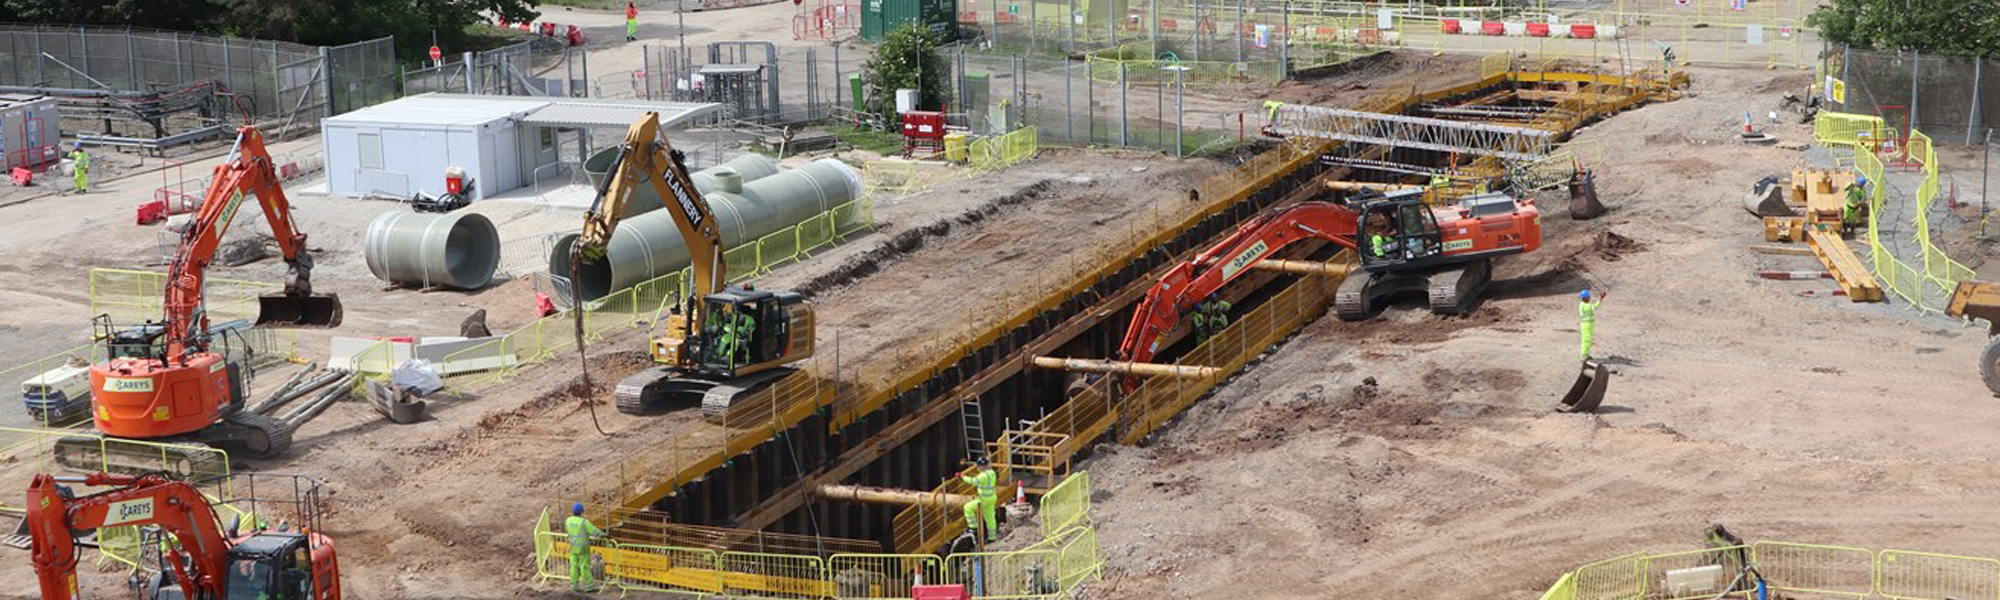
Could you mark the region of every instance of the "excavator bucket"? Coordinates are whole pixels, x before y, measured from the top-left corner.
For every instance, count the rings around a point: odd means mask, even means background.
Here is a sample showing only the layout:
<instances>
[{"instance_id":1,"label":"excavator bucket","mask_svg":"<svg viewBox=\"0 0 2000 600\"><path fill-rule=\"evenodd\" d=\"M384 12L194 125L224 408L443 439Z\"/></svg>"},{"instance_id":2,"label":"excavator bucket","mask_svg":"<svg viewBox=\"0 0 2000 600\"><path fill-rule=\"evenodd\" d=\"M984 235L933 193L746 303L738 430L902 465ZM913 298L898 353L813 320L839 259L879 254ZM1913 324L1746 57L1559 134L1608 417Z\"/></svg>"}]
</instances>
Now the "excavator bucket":
<instances>
[{"instance_id":1,"label":"excavator bucket","mask_svg":"<svg viewBox=\"0 0 2000 600\"><path fill-rule=\"evenodd\" d=\"M1788 217L1798 215L1784 199L1785 186L1779 185L1774 181L1769 182L1761 182L1744 198L1744 206L1746 210L1759 217Z\"/></svg>"},{"instance_id":2,"label":"excavator bucket","mask_svg":"<svg viewBox=\"0 0 2000 600\"><path fill-rule=\"evenodd\" d=\"M1596 218L1605 212L1606 208L1599 199L1594 185L1594 172L1579 168L1569 183L1570 200L1569 211L1572 220L1587 220Z\"/></svg>"},{"instance_id":3,"label":"excavator bucket","mask_svg":"<svg viewBox=\"0 0 2000 600\"><path fill-rule=\"evenodd\" d=\"M282 293L263 294L259 298L259 315L255 325L276 325L300 327L336 327L341 323L343 312L341 302L336 294L322 294L294 295Z\"/></svg>"},{"instance_id":4,"label":"excavator bucket","mask_svg":"<svg viewBox=\"0 0 2000 600\"><path fill-rule=\"evenodd\" d=\"M1558 412L1571 413L1587 413L1594 412L1604 399L1609 377L1609 370L1601 363L1587 361L1583 363L1582 369L1575 382L1561 400L1561 406L1557 407Z\"/></svg>"}]
</instances>

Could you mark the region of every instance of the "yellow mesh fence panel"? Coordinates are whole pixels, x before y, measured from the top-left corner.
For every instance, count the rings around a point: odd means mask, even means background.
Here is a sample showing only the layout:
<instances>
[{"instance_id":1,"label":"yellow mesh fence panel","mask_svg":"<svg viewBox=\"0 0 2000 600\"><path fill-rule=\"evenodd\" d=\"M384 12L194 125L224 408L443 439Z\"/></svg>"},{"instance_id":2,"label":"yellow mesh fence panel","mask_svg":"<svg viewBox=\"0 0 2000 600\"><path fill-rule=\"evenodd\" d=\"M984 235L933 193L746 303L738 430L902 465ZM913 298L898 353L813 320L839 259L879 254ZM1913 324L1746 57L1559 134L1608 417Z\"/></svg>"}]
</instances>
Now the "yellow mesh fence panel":
<instances>
[{"instance_id":1,"label":"yellow mesh fence panel","mask_svg":"<svg viewBox=\"0 0 2000 600\"><path fill-rule=\"evenodd\" d=\"M834 598L842 600L883 600L911 598L913 585L944 583L943 560L934 555L914 554L835 554L827 560L827 575L831 579Z\"/></svg>"},{"instance_id":2,"label":"yellow mesh fence panel","mask_svg":"<svg viewBox=\"0 0 2000 600\"><path fill-rule=\"evenodd\" d=\"M1565 573L1540 598L1540 600L1577 600L1577 585L1575 573Z\"/></svg>"},{"instance_id":3,"label":"yellow mesh fence panel","mask_svg":"<svg viewBox=\"0 0 2000 600\"><path fill-rule=\"evenodd\" d=\"M1714 598L1729 592L1747 593L1754 589L1754 581L1736 582L1737 575L1742 572L1748 557L1748 548L1743 545L1648 556L1642 564L1642 597L1652 600L1690 600Z\"/></svg>"},{"instance_id":4,"label":"yellow mesh fence panel","mask_svg":"<svg viewBox=\"0 0 2000 600\"><path fill-rule=\"evenodd\" d=\"M1882 597L1898 600L1993 600L2000 597L2000 562L1993 559L1897 550L1886 550L1877 555L1876 590Z\"/></svg>"},{"instance_id":5,"label":"yellow mesh fence panel","mask_svg":"<svg viewBox=\"0 0 2000 600\"><path fill-rule=\"evenodd\" d=\"M1091 492L1088 472L1076 472L1050 490L1041 498L1040 515L1043 538L1053 537L1071 527L1086 525Z\"/></svg>"},{"instance_id":6,"label":"yellow mesh fence panel","mask_svg":"<svg viewBox=\"0 0 2000 600\"><path fill-rule=\"evenodd\" d=\"M1872 592L1873 556L1869 550L1858 548L1761 541L1751 545L1752 562L1774 591L1833 596L1867 597Z\"/></svg>"},{"instance_id":7,"label":"yellow mesh fence panel","mask_svg":"<svg viewBox=\"0 0 2000 600\"><path fill-rule=\"evenodd\" d=\"M1058 552L1051 550L1024 550L1026 551L966 553L953 554L946 561L946 583L966 585L974 598L1012 599L1049 597L1061 591L1058 569Z\"/></svg>"},{"instance_id":8,"label":"yellow mesh fence panel","mask_svg":"<svg viewBox=\"0 0 2000 600\"><path fill-rule=\"evenodd\" d=\"M1583 566L1575 571L1576 590L1575 595L1576 600L1635 600L1642 595L1643 569L1641 554L1632 554Z\"/></svg>"},{"instance_id":9,"label":"yellow mesh fence panel","mask_svg":"<svg viewBox=\"0 0 2000 600\"><path fill-rule=\"evenodd\" d=\"M1059 552L1060 588L1064 593L1073 593L1084 583L1102 579L1103 556L1094 529L1089 526L1073 529L1076 533L1061 546Z\"/></svg>"},{"instance_id":10,"label":"yellow mesh fence panel","mask_svg":"<svg viewBox=\"0 0 2000 600\"><path fill-rule=\"evenodd\" d=\"M832 586L826 580L825 564L818 556L808 556L739 552L727 552L720 555L724 595L750 595L785 598L826 598L832 596Z\"/></svg>"},{"instance_id":11,"label":"yellow mesh fence panel","mask_svg":"<svg viewBox=\"0 0 2000 600\"><path fill-rule=\"evenodd\" d=\"M608 582L627 590L666 591L689 591L719 595L725 588L720 556L711 550L624 543L615 543L605 555L605 570Z\"/></svg>"}]
</instances>

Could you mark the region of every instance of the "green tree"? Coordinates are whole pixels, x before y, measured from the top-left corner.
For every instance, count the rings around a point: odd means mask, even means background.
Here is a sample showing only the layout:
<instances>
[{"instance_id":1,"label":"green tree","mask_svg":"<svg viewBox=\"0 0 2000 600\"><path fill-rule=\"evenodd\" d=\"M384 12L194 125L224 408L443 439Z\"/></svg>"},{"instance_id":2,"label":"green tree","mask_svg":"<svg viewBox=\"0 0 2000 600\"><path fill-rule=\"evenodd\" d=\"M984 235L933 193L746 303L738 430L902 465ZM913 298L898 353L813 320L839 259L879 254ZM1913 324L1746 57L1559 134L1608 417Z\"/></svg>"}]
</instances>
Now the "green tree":
<instances>
[{"instance_id":1,"label":"green tree","mask_svg":"<svg viewBox=\"0 0 2000 600\"><path fill-rule=\"evenodd\" d=\"M1965 56L2000 57L2000 3L1989 0L1832 0L1829 4L1818 7L1807 19L1808 24L1819 29L1826 39L1859 47L1897 51L1905 50Z\"/></svg>"},{"instance_id":2,"label":"green tree","mask_svg":"<svg viewBox=\"0 0 2000 600\"><path fill-rule=\"evenodd\" d=\"M533 0L0 0L0 21L146 27L318 45L337 45L389 36L397 38L398 56L411 61L425 56L435 31L438 44L450 51L468 49L468 26L487 20L487 15L505 16L510 21L528 21L537 16Z\"/></svg>"},{"instance_id":3,"label":"green tree","mask_svg":"<svg viewBox=\"0 0 2000 600\"><path fill-rule=\"evenodd\" d=\"M868 112L877 116L883 125L893 128L897 122L895 91L899 89L917 89L919 98L918 110L942 110L951 99L950 68L944 56L938 52L939 41L936 34L927 28L909 24L890 31L872 57L861 66L865 92L865 104Z\"/></svg>"},{"instance_id":4,"label":"green tree","mask_svg":"<svg viewBox=\"0 0 2000 600\"><path fill-rule=\"evenodd\" d=\"M202 30L204 26L222 12L221 6L213 0L0 0L0 20L52 24L111 25L139 26L176 30Z\"/></svg>"}]
</instances>

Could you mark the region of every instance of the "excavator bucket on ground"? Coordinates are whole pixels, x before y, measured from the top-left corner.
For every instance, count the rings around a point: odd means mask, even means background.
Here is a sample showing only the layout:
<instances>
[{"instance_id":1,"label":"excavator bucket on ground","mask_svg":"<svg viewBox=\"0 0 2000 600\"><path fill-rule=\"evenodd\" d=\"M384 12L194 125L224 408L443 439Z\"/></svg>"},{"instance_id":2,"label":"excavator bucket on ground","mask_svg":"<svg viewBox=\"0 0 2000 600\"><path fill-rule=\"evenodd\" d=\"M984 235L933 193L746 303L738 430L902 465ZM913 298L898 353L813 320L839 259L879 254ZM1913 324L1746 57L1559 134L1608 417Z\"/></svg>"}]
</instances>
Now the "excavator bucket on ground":
<instances>
[{"instance_id":1,"label":"excavator bucket on ground","mask_svg":"<svg viewBox=\"0 0 2000 600\"><path fill-rule=\"evenodd\" d=\"M1604 399L1609 377L1609 370L1602 363L1586 361L1583 365L1581 371L1576 380L1561 400L1561 405L1557 408L1558 412L1571 413L1587 413L1594 412Z\"/></svg>"},{"instance_id":2,"label":"excavator bucket on ground","mask_svg":"<svg viewBox=\"0 0 2000 600\"><path fill-rule=\"evenodd\" d=\"M1784 197L1785 186L1779 185L1775 178L1768 178L1753 187L1753 191L1745 196L1744 205L1746 210L1759 217L1790 217L1798 215L1787 202Z\"/></svg>"},{"instance_id":3,"label":"excavator bucket on ground","mask_svg":"<svg viewBox=\"0 0 2000 600\"><path fill-rule=\"evenodd\" d=\"M1602 215L1607 210L1599 199L1595 188L1593 171L1585 169L1577 169L1569 184L1570 199L1569 212L1573 220L1590 220Z\"/></svg>"},{"instance_id":4,"label":"excavator bucket on ground","mask_svg":"<svg viewBox=\"0 0 2000 600\"><path fill-rule=\"evenodd\" d=\"M297 295L282 293L259 295L259 314L255 325L276 325L300 327L337 327L341 322L343 314L342 304L336 294L317 294Z\"/></svg>"}]
</instances>

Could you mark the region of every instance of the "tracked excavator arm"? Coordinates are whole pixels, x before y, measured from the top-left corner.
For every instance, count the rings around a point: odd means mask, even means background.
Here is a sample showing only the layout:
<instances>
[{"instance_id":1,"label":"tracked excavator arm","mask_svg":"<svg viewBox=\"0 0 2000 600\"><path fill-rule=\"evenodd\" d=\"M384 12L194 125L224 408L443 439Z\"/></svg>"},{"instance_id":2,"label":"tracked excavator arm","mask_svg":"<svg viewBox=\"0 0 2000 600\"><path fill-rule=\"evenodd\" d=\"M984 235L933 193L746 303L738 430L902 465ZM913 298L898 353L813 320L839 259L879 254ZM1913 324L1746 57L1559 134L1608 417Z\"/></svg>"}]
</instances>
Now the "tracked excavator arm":
<instances>
[{"instance_id":1,"label":"tracked excavator arm","mask_svg":"<svg viewBox=\"0 0 2000 600\"><path fill-rule=\"evenodd\" d=\"M1149 362L1159 352L1162 339L1174 329L1189 310L1224 287L1252 271L1252 265L1301 240L1317 239L1352 249L1356 247L1355 237L1359 226L1359 214L1345 206L1326 202L1307 202L1258 217L1240 227L1229 237L1190 260L1174 266L1146 295L1136 309L1121 346L1120 359L1136 362Z\"/></svg>"},{"instance_id":2,"label":"tracked excavator arm","mask_svg":"<svg viewBox=\"0 0 2000 600\"><path fill-rule=\"evenodd\" d=\"M689 296L697 298L722 291L725 279L724 244L709 205L692 183L681 153L659 134L658 113L649 112L632 124L595 196L592 206L586 214L583 230L577 245L583 256L594 259L602 256L626 211L626 205L633 190L640 185L651 185L661 199L672 198L662 209L669 211L692 257L693 285ZM691 312L690 318L698 327L700 318Z\"/></svg>"},{"instance_id":3,"label":"tracked excavator arm","mask_svg":"<svg viewBox=\"0 0 2000 600\"><path fill-rule=\"evenodd\" d=\"M225 598L224 581L228 544L213 508L193 486L155 474L131 476L98 473L81 476L36 475L28 491L27 519L32 541L32 558L44 600L66 600L78 597L76 574L78 560L75 533L114 525L159 526L176 537L186 552L166 552L162 557L191 598ZM71 497L58 483L119 487L112 490L77 498Z\"/></svg>"}]
</instances>

